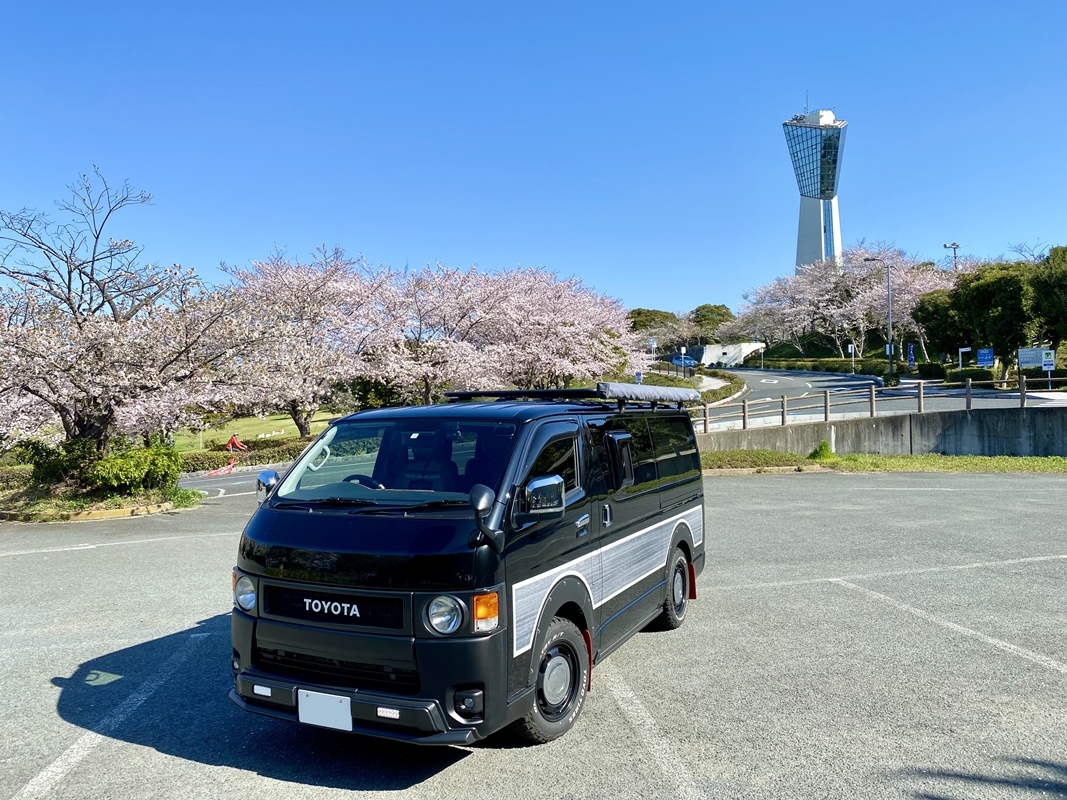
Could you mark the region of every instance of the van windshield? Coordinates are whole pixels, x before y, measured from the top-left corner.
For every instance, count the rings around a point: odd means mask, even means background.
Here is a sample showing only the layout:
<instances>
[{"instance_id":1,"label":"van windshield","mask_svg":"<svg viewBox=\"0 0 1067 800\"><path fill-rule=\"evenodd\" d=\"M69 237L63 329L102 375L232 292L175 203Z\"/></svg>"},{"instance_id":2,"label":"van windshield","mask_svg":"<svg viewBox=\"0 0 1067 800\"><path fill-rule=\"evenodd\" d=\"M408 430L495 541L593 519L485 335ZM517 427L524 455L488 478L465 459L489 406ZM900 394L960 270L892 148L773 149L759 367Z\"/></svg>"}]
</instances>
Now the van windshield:
<instances>
[{"instance_id":1,"label":"van windshield","mask_svg":"<svg viewBox=\"0 0 1067 800\"><path fill-rule=\"evenodd\" d=\"M467 504L472 486L482 483L499 493L500 484L519 426L511 422L420 418L338 422L308 448L273 495L274 504L328 502L340 505L398 507L458 505Z\"/></svg>"}]
</instances>

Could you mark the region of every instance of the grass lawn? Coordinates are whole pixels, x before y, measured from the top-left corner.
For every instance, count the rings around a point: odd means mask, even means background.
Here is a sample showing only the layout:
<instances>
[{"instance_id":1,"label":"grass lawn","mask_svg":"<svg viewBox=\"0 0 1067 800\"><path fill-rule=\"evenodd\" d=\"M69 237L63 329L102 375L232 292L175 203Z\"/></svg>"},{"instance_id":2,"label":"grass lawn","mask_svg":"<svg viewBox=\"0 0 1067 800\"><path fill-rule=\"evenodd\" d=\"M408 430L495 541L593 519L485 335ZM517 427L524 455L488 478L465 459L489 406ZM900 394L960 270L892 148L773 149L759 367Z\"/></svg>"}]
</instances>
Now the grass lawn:
<instances>
[{"instance_id":1,"label":"grass lawn","mask_svg":"<svg viewBox=\"0 0 1067 800\"><path fill-rule=\"evenodd\" d=\"M200 434L184 430L175 434L175 448L180 452L192 452L210 448L209 442L214 439L223 445L235 431L242 441L255 440L260 433L269 434L273 431L284 430L284 434L272 437L272 441L278 442L298 438L299 433L291 417L282 413L263 417L244 417L235 419L223 426L206 430L202 434L203 448ZM312 420L312 436L321 433L327 426L328 421L339 416L331 412L319 411Z\"/></svg>"},{"instance_id":2,"label":"grass lawn","mask_svg":"<svg viewBox=\"0 0 1067 800\"><path fill-rule=\"evenodd\" d=\"M33 485L14 489L0 490L0 511L36 514L41 521L58 518L61 513L113 509L122 509L171 502L175 508L186 508L198 506L204 495L197 491L177 488L165 491L152 490L130 495L117 495L99 491L65 490L60 487L53 487Z\"/></svg>"}]
</instances>

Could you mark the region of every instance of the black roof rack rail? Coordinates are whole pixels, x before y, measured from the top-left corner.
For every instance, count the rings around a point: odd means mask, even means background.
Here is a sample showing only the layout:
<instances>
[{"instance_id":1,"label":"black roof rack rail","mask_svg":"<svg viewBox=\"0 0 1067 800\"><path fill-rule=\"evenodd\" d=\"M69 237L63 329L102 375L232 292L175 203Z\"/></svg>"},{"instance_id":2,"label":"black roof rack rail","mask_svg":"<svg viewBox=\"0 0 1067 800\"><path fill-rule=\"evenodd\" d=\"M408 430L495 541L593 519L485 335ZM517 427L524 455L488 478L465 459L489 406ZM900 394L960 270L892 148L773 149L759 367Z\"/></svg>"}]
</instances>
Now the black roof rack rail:
<instances>
[{"instance_id":1,"label":"black roof rack rail","mask_svg":"<svg viewBox=\"0 0 1067 800\"><path fill-rule=\"evenodd\" d=\"M601 400L616 401L621 409L627 402L636 403L649 403L653 409L660 403L669 404L677 404L680 409L684 402L699 402L700 394L694 389L687 389L646 385L605 382L599 382L595 388L567 389L466 391L445 393L451 402L481 398L492 398L498 400L517 400L522 399L545 400Z\"/></svg>"}]
</instances>

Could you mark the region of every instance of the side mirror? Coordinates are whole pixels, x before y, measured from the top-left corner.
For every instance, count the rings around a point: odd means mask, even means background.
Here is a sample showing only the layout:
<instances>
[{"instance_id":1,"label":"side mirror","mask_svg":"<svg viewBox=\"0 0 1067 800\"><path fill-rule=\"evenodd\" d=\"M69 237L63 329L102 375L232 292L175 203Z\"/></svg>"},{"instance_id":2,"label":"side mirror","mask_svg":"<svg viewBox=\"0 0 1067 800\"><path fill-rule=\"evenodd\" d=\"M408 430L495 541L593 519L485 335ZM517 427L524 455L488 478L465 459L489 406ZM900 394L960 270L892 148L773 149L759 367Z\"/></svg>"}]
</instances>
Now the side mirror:
<instances>
[{"instance_id":1,"label":"side mirror","mask_svg":"<svg viewBox=\"0 0 1067 800\"><path fill-rule=\"evenodd\" d=\"M488 544L496 553L501 554L504 548L504 536L503 531L491 529L485 521L485 517L492 508L496 500L495 492L489 487L481 484L475 484L470 491L470 503L475 512L475 521L481 535L475 545Z\"/></svg>"},{"instance_id":2,"label":"side mirror","mask_svg":"<svg viewBox=\"0 0 1067 800\"><path fill-rule=\"evenodd\" d=\"M558 474L531 479L526 485L524 493L524 512L545 519L563 518L565 510L565 494L564 481Z\"/></svg>"},{"instance_id":3,"label":"side mirror","mask_svg":"<svg viewBox=\"0 0 1067 800\"><path fill-rule=\"evenodd\" d=\"M264 470L258 474L256 494L258 503L262 504L279 481L279 476L277 472L272 470Z\"/></svg>"}]
</instances>

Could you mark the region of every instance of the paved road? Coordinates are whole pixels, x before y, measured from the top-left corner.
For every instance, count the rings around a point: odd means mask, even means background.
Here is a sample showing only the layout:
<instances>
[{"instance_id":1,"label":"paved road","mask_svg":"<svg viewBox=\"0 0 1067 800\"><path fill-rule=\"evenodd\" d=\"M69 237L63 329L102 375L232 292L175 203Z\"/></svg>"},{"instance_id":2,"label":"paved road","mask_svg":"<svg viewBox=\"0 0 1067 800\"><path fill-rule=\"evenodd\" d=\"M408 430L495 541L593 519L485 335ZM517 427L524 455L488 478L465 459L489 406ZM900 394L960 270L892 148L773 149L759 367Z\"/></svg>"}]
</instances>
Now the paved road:
<instances>
[{"instance_id":1,"label":"paved road","mask_svg":"<svg viewBox=\"0 0 1067 800\"><path fill-rule=\"evenodd\" d=\"M707 479L710 565L681 631L640 634L593 673L593 692L575 731L553 744L520 750L505 739L467 748L422 749L342 735L247 715L228 701L230 577L238 532L254 507L254 497L230 492L194 511L131 520L53 525L0 523L0 798L295 798L388 797L435 798L1032 798L1067 795L1067 601L1067 548L1062 529L1067 476L961 475L804 475Z\"/></svg>"},{"instance_id":2,"label":"paved road","mask_svg":"<svg viewBox=\"0 0 1067 800\"><path fill-rule=\"evenodd\" d=\"M823 418L823 399L825 390L831 391L832 415L864 416L869 414L869 398L858 394L851 403L843 392L869 389L873 382L868 376L839 375L811 372L734 369L732 371L744 378L751 391L745 396L750 402L750 424L777 424L780 419L780 401L782 394L789 397L788 414L792 422ZM879 392L875 403L878 415L917 412L918 387L911 381L896 388ZM965 389L942 389L937 385L925 385L924 390L924 407L925 411L960 410L966 406ZM973 393L971 408L1019 407L1018 392L975 389ZM719 407L711 409L714 427L740 427L741 409ZM1028 406L1067 405L1067 393L1028 393Z\"/></svg>"}]
</instances>

